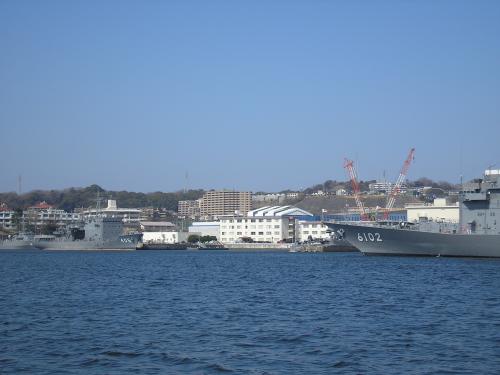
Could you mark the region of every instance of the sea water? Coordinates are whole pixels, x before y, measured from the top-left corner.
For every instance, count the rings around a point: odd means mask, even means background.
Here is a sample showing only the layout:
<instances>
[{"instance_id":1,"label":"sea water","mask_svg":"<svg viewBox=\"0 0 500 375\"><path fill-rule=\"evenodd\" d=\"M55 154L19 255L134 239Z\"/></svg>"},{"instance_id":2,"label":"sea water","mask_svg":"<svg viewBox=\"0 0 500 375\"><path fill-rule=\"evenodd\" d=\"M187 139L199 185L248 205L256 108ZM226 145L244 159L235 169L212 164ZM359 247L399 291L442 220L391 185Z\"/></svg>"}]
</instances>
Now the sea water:
<instances>
[{"instance_id":1,"label":"sea water","mask_svg":"<svg viewBox=\"0 0 500 375\"><path fill-rule=\"evenodd\" d=\"M355 253L313 253L203 251L71 252L0 252L0 374L278 374L500 374L500 260L401 257L370 257Z\"/></svg>"}]
</instances>

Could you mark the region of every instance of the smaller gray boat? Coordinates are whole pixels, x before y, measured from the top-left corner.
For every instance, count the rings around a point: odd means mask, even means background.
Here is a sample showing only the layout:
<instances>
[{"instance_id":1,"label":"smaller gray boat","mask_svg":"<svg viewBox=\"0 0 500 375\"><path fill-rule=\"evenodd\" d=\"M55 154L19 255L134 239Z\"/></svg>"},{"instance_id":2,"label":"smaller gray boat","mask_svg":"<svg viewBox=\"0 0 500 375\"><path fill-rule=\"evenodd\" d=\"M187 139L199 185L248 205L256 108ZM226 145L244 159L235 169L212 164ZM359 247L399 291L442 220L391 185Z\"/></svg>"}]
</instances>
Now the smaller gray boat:
<instances>
[{"instance_id":1,"label":"smaller gray boat","mask_svg":"<svg viewBox=\"0 0 500 375\"><path fill-rule=\"evenodd\" d=\"M187 250L189 244L185 243L139 243L137 247L137 250Z\"/></svg>"},{"instance_id":2,"label":"smaller gray boat","mask_svg":"<svg viewBox=\"0 0 500 375\"><path fill-rule=\"evenodd\" d=\"M142 233L123 234L123 224L121 218L95 217L87 220L82 228L73 228L68 231L67 235L62 237L46 236L39 238L35 238L33 245L37 248L44 250L135 250L142 240Z\"/></svg>"}]
</instances>

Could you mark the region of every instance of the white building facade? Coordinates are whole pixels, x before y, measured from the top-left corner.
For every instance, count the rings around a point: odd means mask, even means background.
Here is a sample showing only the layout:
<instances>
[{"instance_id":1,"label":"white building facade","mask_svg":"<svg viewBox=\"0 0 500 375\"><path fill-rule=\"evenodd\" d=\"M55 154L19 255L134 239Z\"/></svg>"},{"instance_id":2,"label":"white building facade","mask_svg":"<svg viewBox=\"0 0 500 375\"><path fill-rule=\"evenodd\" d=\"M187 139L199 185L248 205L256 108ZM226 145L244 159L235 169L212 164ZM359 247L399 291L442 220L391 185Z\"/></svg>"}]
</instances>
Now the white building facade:
<instances>
[{"instance_id":1,"label":"white building facade","mask_svg":"<svg viewBox=\"0 0 500 375\"><path fill-rule=\"evenodd\" d=\"M80 221L82 217L77 213L70 213L63 210L54 208L53 206L44 201L37 204L23 211L23 215L22 219L27 226L34 226L35 230L49 223L55 224L59 227L61 227Z\"/></svg>"},{"instance_id":2,"label":"white building facade","mask_svg":"<svg viewBox=\"0 0 500 375\"><path fill-rule=\"evenodd\" d=\"M0 228L11 230L15 229L14 218L15 212L7 209L3 210L0 209Z\"/></svg>"},{"instance_id":3,"label":"white building facade","mask_svg":"<svg viewBox=\"0 0 500 375\"><path fill-rule=\"evenodd\" d=\"M246 216L233 216L220 218L220 241L224 243L234 243L243 242L249 239L254 242L269 243L279 243L279 242L295 240L296 220L296 216L312 216L312 214L304 210L290 206L269 206L253 210L248 212Z\"/></svg>"},{"instance_id":4,"label":"white building facade","mask_svg":"<svg viewBox=\"0 0 500 375\"><path fill-rule=\"evenodd\" d=\"M300 221L297 223L296 236L297 241L301 242L319 240L330 240L330 235L327 231L328 227L319 221Z\"/></svg>"}]
</instances>

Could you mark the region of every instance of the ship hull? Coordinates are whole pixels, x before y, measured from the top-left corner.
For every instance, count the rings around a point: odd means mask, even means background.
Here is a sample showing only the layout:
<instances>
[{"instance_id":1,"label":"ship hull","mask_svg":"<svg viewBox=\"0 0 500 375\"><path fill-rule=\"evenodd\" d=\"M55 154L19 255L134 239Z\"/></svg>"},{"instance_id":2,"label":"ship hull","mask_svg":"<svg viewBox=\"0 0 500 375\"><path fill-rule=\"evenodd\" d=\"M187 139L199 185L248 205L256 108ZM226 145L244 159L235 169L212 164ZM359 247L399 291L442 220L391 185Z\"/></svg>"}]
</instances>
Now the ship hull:
<instances>
[{"instance_id":1,"label":"ship hull","mask_svg":"<svg viewBox=\"0 0 500 375\"><path fill-rule=\"evenodd\" d=\"M403 229L385 228L377 226L370 226L350 224L330 223L325 224L340 235L363 253L369 255L398 255L431 256L476 257L500 257L500 235L459 234L437 233Z\"/></svg>"},{"instance_id":2,"label":"ship hull","mask_svg":"<svg viewBox=\"0 0 500 375\"><path fill-rule=\"evenodd\" d=\"M24 240L6 240L2 242L0 242L0 250L33 250L37 248L33 246L32 241Z\"/></svg>"},{"instance_id":3,"label":"ship hull","mask_svg":"<svg viewBox=\"0 0 500 375\"><path fill-rule=\"evenodd\" d=\"M73 241L69 240L37 241L33 244L39 249L44 250L135 250L142 238L142 235L131 234L133 235L124 235L115 240L101 241L77 240Z\"/></svg>"}]
</instances>

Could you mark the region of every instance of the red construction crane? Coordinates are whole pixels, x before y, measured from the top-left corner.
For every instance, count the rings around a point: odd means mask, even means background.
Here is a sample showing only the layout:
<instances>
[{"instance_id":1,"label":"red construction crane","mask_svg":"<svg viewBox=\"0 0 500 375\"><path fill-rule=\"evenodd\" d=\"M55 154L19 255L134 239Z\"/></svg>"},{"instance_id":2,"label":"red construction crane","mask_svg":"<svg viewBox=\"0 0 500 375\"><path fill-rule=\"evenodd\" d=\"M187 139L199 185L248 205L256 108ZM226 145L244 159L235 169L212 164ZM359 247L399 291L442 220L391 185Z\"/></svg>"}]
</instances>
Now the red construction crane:
<instances>
[{"instance_id":1,"label":"red construction crane","mask_svg":"<svg viewBox=\"0 0 500 375\"><path fill-rule=\"evenodd\" d=\"M387 200L386 206L384 210L384 220L387 220L389 215L390 210L393 208L395 201L397 195L399 194L401 186L406 178L407 173L412 161L413 161L415 152L415 148L412 148L409 153L402 167L398 178Z\"/></svg>"},{"instance_id":2,"label":"red construction crane","mask_svg":"<svg viewBox=\"0 0 500 375\"><path fill-rule=\"evenodd\" d=\"M364 206L359 196L360 192L360 188L357 179L357 174L354 165L353 161L346 158L344 160L344 167L348 172L350 178L353 191L356 203L357 206L360 212L361 218L363 221L369 219L367 214Z\"/></svg>"}]
</instances>

